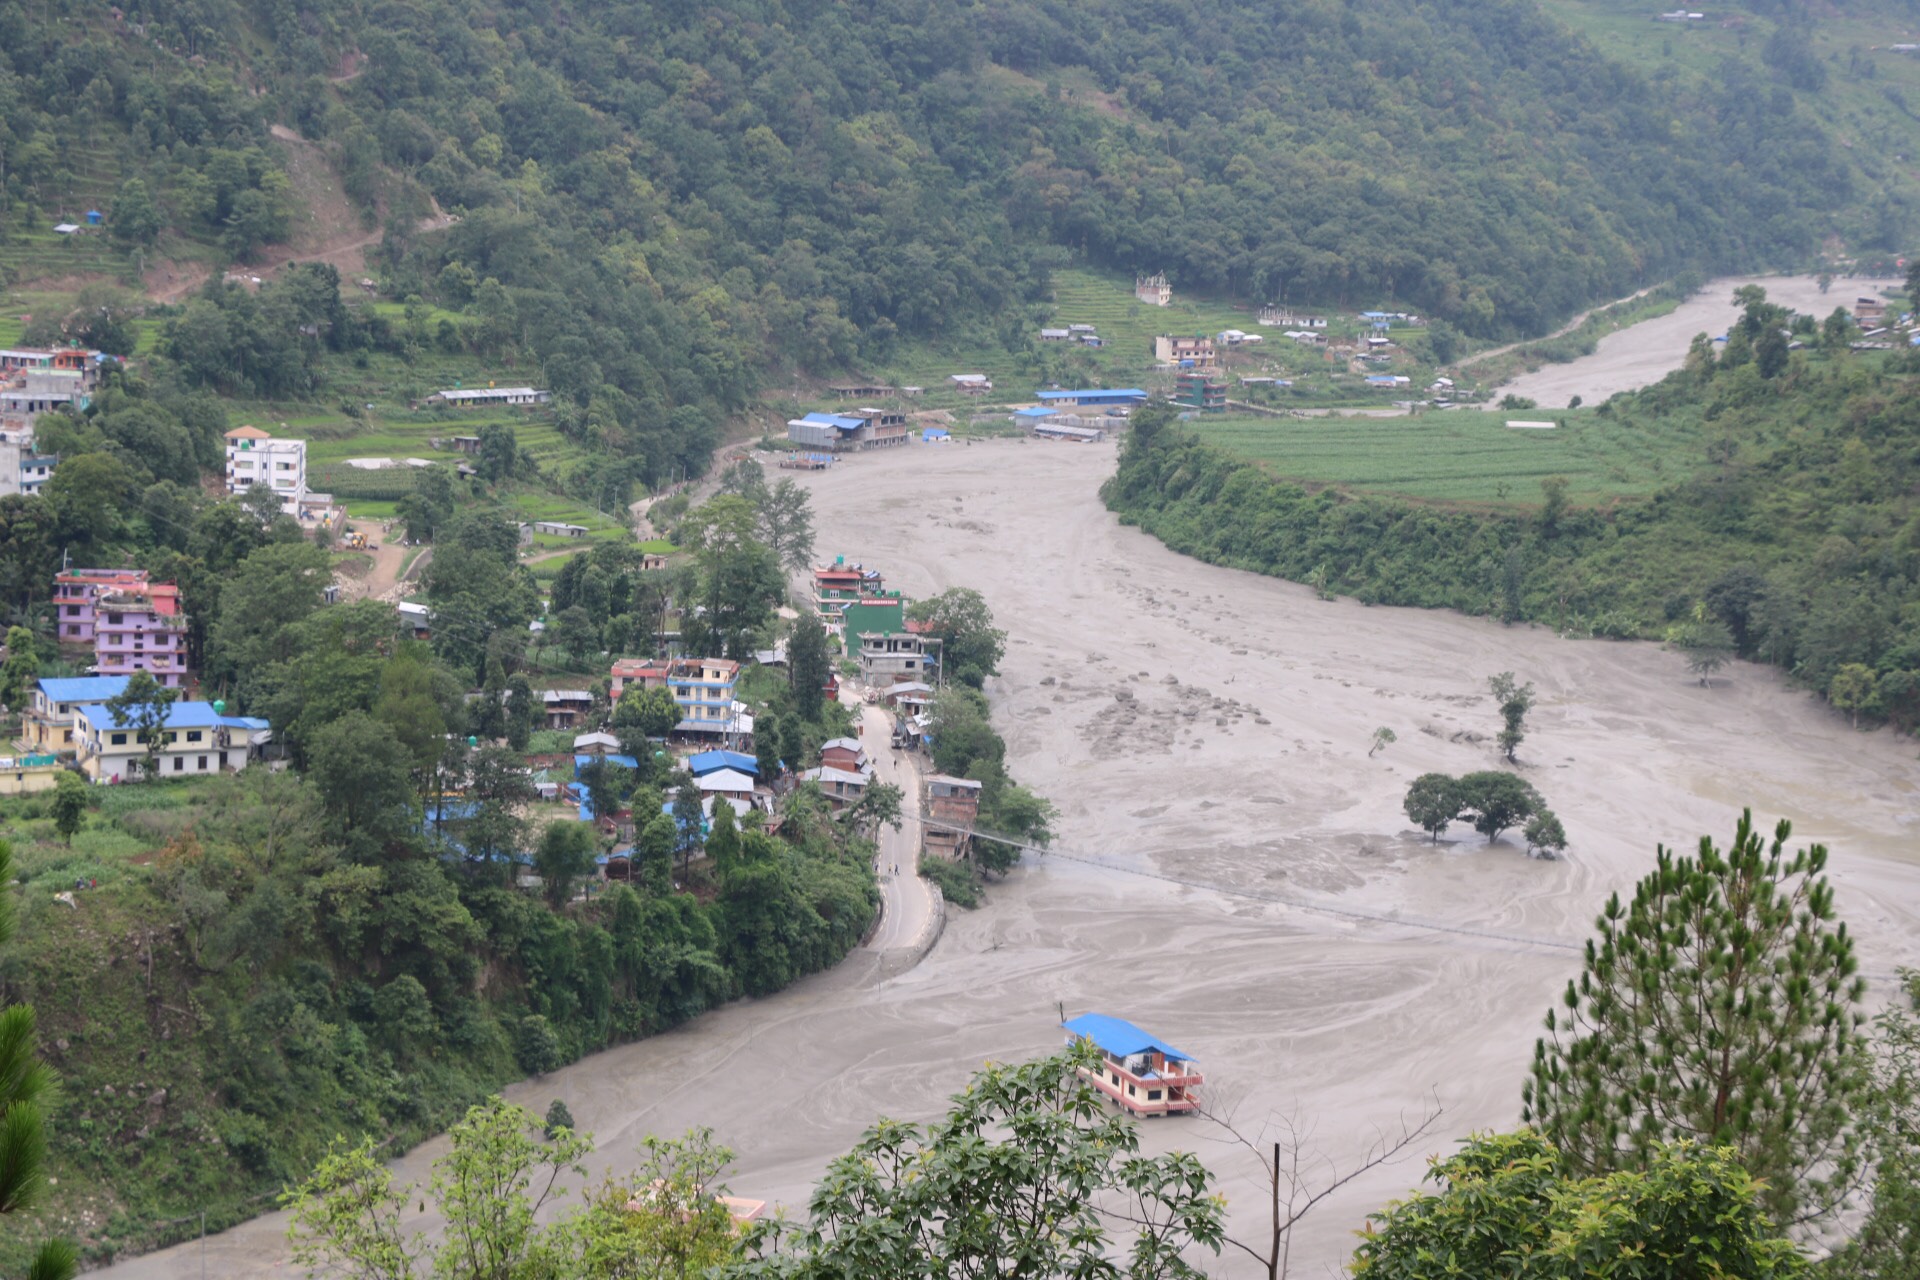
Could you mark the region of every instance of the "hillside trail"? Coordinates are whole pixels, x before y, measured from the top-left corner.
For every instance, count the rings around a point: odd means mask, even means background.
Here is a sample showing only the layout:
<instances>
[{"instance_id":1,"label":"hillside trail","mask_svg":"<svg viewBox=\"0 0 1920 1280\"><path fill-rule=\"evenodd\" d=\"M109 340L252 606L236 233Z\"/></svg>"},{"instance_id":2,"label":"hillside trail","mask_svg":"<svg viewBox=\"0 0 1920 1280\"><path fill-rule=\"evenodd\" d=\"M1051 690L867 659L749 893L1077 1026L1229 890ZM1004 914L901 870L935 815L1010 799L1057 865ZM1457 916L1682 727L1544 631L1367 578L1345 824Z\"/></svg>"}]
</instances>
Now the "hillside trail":
<instances>
[{"instance_id":1,"label":"hillside trail","mask_svg":"<svg viewBox=\"0 0 1920 1280\"><path fill-rule=\"evenodd\" d=\"M1580 313L1552 332L1542 336L1529 338L1468 356L1454 363L1454 369L1459 370L1484 360L1507 354L1526 346L1555 339L1572 332L1585 323L1592 315L1610 308L1637 300L1652 291L1656 286L1648 286L1626 297L1592 307Z\"/></svg>"},{"instance_id":2,"label":"hillside trail","mask_svg":"<svg viewBox=\"0 0 1920 1280\"><path fill-rule=\"evenodd\" d=\"M295 212L293 233L285 244L266 247L258 264L236 264L229 273L246 283L267 282L284 266L298 262L318 262L334 266L347 286L365 276L367 251L382 241L384 229L367 230L357 207L349 200L322 149L284 125L275 124L269 130L284 149ZM206 263L158 263L146 272L147 291L156 302L176 303L202 286L213 271ZM444 230L460 220L440 209L435 202L431 213L418 221L415 230L422 233Z\"/></svg>"}]
</instances>

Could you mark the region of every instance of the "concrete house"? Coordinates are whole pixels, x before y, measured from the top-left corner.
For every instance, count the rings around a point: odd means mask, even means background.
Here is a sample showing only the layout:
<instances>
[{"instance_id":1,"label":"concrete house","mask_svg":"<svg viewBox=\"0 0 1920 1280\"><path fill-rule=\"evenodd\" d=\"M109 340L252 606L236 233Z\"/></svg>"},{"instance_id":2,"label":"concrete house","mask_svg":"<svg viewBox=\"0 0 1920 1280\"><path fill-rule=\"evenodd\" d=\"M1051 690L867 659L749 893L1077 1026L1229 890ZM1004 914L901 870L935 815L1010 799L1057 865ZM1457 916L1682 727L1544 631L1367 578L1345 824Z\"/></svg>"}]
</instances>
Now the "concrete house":
<instances>
[{"instance_id":1,"label":"concrete house","mask_svg":"<svg viewBox=\"0 0 1920 1280\"><path fill-rule=\"evenodd\" d=\"M23 739L32 753L74 753L78 746L76 713L82 706L105 703L123 692L128 681L126 676L96 676L75 678L45 678L36 682L30 704L23 718Z\"/></svg>"},{"instance_id":2,"label":"concrete house","mask_svg":"<svg viewBox=\"0 0 1920 1280\"><path fill-rule=\"evenodd\" d=\"M822 766L865 774L870 772L871 765L859 738L844 737L831 740L823 744L821 750Z\"/></svg>"},{"instance_id":3,"label":"concrete house","mask_svg":"<svg viewBox=\"0 0 1920 1280\"><path fill-rule=\"evenodd\" d=\"M251 425L237 428L226 433L226 489L229 494L242 497L258 485L268 485L279 499L282 514L298 517L301 502L308 494L307 480L306 441L274 437Z\"/></svg>"},{"instance_id":4,"label":"concrete house","mask_svg":"<svg viewBox=\"0 0 1920 1280\"><path fill-rule=\"evenodd\" d=\"M858 802L864 795L869 779L868 775L836 767L824 766L804 771L798 775L800 782L812 782L818 785L828 798L838 806L843 806Z\"/></svg>"},{"instance_id":5,"label":"concrete house","mask_svg":"<svg viewBox=\"0 0 1920 1280\"><path fill-rule=\"evenodd\" d=\"M262 750L271 740L271 727L265 719L222 715L205 701L181 701L171 704L159 733L163 740L157 759L159 777L201 775L222 771L237 771L261 757ZM79 767L94 781L112 783L137 780L148 751L141 734L116 718L104 705L90 704L76 708L76 742Z\"/></svg>"},{"instance_id":6,"label":"concrete house","mask_svg":"<svg viewBox=\"0 0 1920 1280\"><path fill-rule=\"evenodd\" d=\"M858 634L858 662L862 680L870 684L883 685L902 680L920 680L938 665L928 654L929 638L907 632L869 633L854 633L849 629L849 635Z\"/></svg>"},{"instance_id":7,"label":"concrete house","mask_svg":"<svg viewBox=\"0 0 1920 1280\"><path fill-rule=\"evenodd\" d=\"M1158 363L1211 369L1217 361L1217 352L1213 339L1197 335L1192 337L1172 336L1159 336L1155 338L1154 355Z\"/></svg>"},{"instance_id":8,"label":"concrete house","mask_svg":"<svg viewBox=\"0 0 1920 1280\"><path fill-rule=\"evenodd\" d=\"M1199 1108L1198 1088L1204 1081L1192 1057L1157 1039L1126 1020L1090 1012L1062 1023L1069 1046L1091 1045L1101 1057L1098 1066L1080 1069L1080 1075L1130 1114L1143 1117L1187 1113Z\"/></svg>"}]
</instances>

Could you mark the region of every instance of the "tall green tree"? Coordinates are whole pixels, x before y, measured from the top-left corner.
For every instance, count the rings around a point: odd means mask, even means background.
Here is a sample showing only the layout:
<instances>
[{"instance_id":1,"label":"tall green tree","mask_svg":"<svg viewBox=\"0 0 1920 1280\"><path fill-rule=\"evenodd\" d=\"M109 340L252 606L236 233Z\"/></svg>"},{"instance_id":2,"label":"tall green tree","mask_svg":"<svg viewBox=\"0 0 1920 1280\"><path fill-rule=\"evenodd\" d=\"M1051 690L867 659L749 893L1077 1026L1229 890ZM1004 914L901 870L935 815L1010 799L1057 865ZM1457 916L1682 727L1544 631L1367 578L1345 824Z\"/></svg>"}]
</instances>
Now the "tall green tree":
<instances>
[{"instance_id":1,"label":"tall green tree","mask_svg":"<svg viewBox=\"0 0 1920 1280\"><path fill-rule=\"evenodd\" d=\"M541 877L549 903L557 909L571 900L574 887L584 878L592 874L598 845L593 828L589 824L563 819L550 822L544 829L535 852L535 867Z\"/></svg>"},{"instance_id":2,"label":"tall green tree","mask_svg":"<svg viewBox=\"0 0 1920 1280\"><path fill-rule=\"evenodd\" d=\"M826 684L832 672L825 629L818 618L806 612L794 624L788 643L788 660L795 712L807 723L819 723Z\"/></svg>"},{"instance_id":3,"label":"tall green tree","mask_svg":"<svg viewBox=\"0 0 1920 1280\"><path fill-rule=\"evenodd\" d=\"M941 669L945 677L979 689L987 677L997 674L998 664L1004 654L1006 633L994 627L992 614L982 594L970 588L954 588L909 606L908 619L930 625L932 635L939 637Z\"/></svg>"},{"instance_id":4,"label":"tall green tree","mask_svg":"<svg viewBox=\"0 0 1920 1280\"><path fill-rule=\"evenodd\" d=\"M7 656L4 665L0 667L0 703L15 709L23 708L29 701L40 671L40 661L32 632L24 627L14 626L8 628L6 635Z\"/></svg>"},{"instance_id":5,"label":"tall green tree","mask_svg":"<svg viewBox=\"0 0 1920 1280\"><path fill-rule=\"evenodd\" d=\"M32 1005L10 1004L0 1007L0 1218L33 1208L43 1199L47 1184L43 1166L46 1150L44 1110L57 1094L54 1074L35 1056L36 1020ZM68 1280L78 1272L78 1254L70 1242L55 1240L42 1244L33 1257L27 1280ZM11 941L16 925L13 895L13 853L10 845L0 840L0 947Z\"/></svg>"},{"instance_id":6,"label":"tall green tree","mask_svg":"<svg viewBox=\"0 0 1920 1280\"><path fill-rule=\"evenodd\" d=\"M61 769L56 775L54 792L50 807L56 830L66 845L71 846L73 837L82 827L88 805L88 785L82 775L71 769Z\"/></svg>"},{"instance_id":7,"label":"tall green tree","mask_svg":"<svg viewBox=\"0 0 1920 1280\"><path fill-rule=\"evenodd\" d=\"M810 563L814 549L813 519L808 491L788 476L753 495L758 513L758 527L760 538L781 566L790 571L799 571Z\"/></svg>"},{"instance_id":8,"label":"tall green tree","mask_svg":"<svg viewBox=\"0 0 1920 1280\"><path fill-rule=\"evenodd\" d=\"M163 686L145 671L135 671L122 691L104 704L115 725L134 730L135 741L143 746L145 755L139 767L143 777L151 781L159 772L159 756L165 745L164 729L173 703L178 697L177 691Z\"/></svg>"},{"instance_id":9,"label":"tall green tree","mask_svg":"<svg viewBox=\"0 0 1920 1280\"><path fill-rule=\"evenodd\" d=\"M1868 1104L1858 1115L1866 1134L1872 1165L1872 1193L1867 1212L1853 1235L1820 1269L1833 1280L1899 1280L1920 1275L1920 972L1903 971L1901 998L1877 1019L1875 1078Z\"/></svg>"},{"instance_id":10,"label":"tall green tree","mask_svg":"<svg viewBox=\"0 0 1920 1280\"><path fill-rule=\"evenodd\" d=\"M1489 688L1498 704L1503 726L1497 737L1497 741L1509 763L1515 763L1517 747L1525 738L1525 717L1534 704L1534 689L1531 683L1519 685L1512 672L1503 672L1488 678Z\"/></svg>"},{"instance_id":11,"label":"tall green tree","mask_svg":"<svg viewBox=\"0 0 1920 1280\"><path fill-rule=\"evenodd\" d=\"M1663 1143L1683 1138L1734 1149L1741 1165L1764 1182L1763 1203L1776 1220L1791 1224L1833 1213L1852 1190L1860 1172L1859 1139L1853 1120L1868 1097L1869 1082L1859 1003L1863 993L1850 934L1835 915L1823 845L1787 853L1790 825L1782 820L1768 842L1747 812L1725 852L1704 836L1693 858L1658 847L1656 869L1637 884L1630 905L1612 896L1598 919L1583 971L1549 1015L1523 1095L1523 1116L1555 1145L1569 1169L1583 1174L1638 1167Z\"/></svg>"},{"instance_id":12,"label":"tall green tree","mask_svg":"<svg viewBox=\"0 0 1920 1280\"><path fill-rule=\"evenodd\" d=\"M1403 802L1403 806L1409 818L1423 830L1428 832L1432 842L1437 843L1438 837L1462 814L1463 804L1459 780L1448 774L1432 772L1418 776L1411 785Z\"/></svg>"}]
</instances>

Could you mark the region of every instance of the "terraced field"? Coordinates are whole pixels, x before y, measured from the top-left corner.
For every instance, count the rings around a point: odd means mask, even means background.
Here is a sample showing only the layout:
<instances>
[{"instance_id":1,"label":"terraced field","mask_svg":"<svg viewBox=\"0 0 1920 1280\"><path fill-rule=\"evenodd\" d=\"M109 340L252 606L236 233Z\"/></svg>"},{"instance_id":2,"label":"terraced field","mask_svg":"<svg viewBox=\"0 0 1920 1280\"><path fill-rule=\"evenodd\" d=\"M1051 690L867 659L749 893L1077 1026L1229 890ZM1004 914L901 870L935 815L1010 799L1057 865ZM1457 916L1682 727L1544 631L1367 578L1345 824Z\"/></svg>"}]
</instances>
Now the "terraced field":
<instances>
[{"instance_id":1,"label":"terraced field","mask_svg":"<svg viewBox=\"0 0 1920 1280\"><path fill-rule=\"evenodd\" d=\"M1259 463L1276 475L1358 491L1372 491L1432 501L1533 505L1540 500L1539 481L1551 476L1566 476L1573 501L1591 504L1615 497L1643 496L1682 478L1697 466L1704 447L1697 427L1689 423L1629 424L1589 411L1499 413L1458 410L1407 417L1279 419L1225 417L1191 422L1207 439ZM1556 420L1565 425L1545 430L1507 428L1507 420Z\"/></svg>"}]
</instances>

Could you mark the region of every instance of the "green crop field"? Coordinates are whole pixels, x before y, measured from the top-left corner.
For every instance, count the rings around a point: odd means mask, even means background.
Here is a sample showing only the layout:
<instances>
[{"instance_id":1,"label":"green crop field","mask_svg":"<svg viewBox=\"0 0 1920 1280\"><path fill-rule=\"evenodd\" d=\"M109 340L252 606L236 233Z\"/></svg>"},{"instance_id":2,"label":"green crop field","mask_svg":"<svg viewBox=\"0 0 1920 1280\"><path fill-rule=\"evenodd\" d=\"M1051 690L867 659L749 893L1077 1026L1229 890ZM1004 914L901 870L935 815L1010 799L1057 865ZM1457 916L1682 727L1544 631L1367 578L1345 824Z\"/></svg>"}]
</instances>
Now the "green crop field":
<instances>
[{"instance_id":1,"label":"green crop field","mask_svg":"<svg viewBox=\"0 0 1920 1280\"><path fill-rule=\"evenodd\" d=\"M1627 424L1589 410L1510 413L1458 410L1407 417L1278 419L1224 417L1188 423L1206 439L1260 463L1273 474L1309 482L1430 500L1482 504L1532 504L1540 499L1539 481L1551 476L1567 477L1571 499L1588 504L1614 497L1643 496L1685 477L1697 466L1704 447L1695 426L1674 422ZM1506 428L1508 419L1563 421L1563 427L1543 430Z\"/></svg>"}]
</instances>

